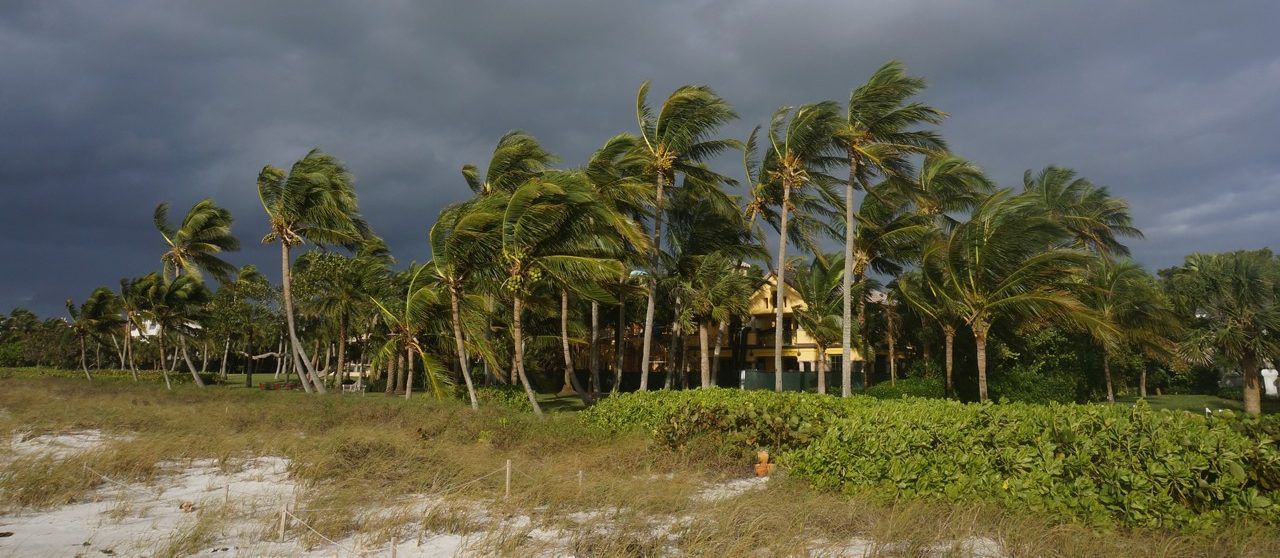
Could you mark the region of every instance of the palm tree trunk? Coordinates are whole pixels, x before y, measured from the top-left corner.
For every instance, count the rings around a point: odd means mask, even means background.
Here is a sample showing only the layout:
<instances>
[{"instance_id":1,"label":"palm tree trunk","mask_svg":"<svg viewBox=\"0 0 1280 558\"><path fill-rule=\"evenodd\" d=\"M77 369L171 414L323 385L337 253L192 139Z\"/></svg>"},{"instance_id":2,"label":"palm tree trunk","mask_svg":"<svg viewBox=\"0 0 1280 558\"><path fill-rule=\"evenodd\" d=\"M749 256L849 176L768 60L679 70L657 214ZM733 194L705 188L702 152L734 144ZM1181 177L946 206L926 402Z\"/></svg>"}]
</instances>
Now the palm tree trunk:
<instances>
[{"instance_id":1,"label":"palm tree trunk","mask_svg":"<svg viewBox=\"0 0 1280 558\"><path fill-rule=\"evenodd\" d=\"M890 374L890 380L891 386L896 385L896 363L895 340L893 335L887 335L886 338L888 353L888 362Z\"/></svg>"},{"instance_id":2,"label":"palm tree trunk","mask_svg":"<svg viewBox=\"0 0 1280 558\"><path fill-rule=\"evenodd\" d=\"M124 336L123 340L124 352L127 362L126 366L130 369L132 377L135 382L139 381L135 358L133 353L130 324L127 317L124 326Z\"/></svg>"},{"instance_id":3,"label":"palm tree trunk","mask_svg":"<svg viewBox=\"0 0 1280 558\"><path fill-rule=\"evenodd\" d=\"M1145 399L1147 396L1147 373L1145 364L1140 373L1140 397Z\"/></svg>"},{"instance_id":4,"label":"palm tree trunk","mask_svg":"<svg viewBox=\"0 0 1280 558\"><path fill-rule=\"evenodd\" d=\"M337 353L337 367L335 371L336 382L335 389L341 391L343 383L346 378L345 374L347 342L348 318L345 314L340 316L339 325L339 335Z\"/></svg>"},{"instance_id":5,"label":"palm tree trunk","mask_svg":"<svg viewBox=\"0 0 1280 558\"><path fill-rule=\"evenodd\" d=\"M648 381L653 333L658 260L661 252L661 231L663 216L664 186L667 177L663 171L658 171L655 189L655 206L653 231L649 274L647 278L647 299L642 347L640 391L646 391L648 387Z\"/></svg>"},{"instance_id":6,"label":"palm tree trunk","mask_svg":"<svg viewBox=\"0 0 1280 558\"><path fill-rule=\"evenodd\" d=\"M164 332L163 326L158 329L158 344L161 362L161 369L165 384L167 389L171 390L172 387L169 376L169 371L164 361L165 357Z\"/></svg>"},{"instance_id":7,"label":"palm tree trunk","mask_svg":"<svg viewBox=\"0 0 1280 558\"><path fill-rule=\"evenodd\" d=\"M202 374L206 372L207 368L208 358L208 354L207 342L202 342L201 349L201 360L202 362L200 372Z\"/></svg>"},{"instance_id":8,"label":"palm tree trunk","mask_svg":"<svg viewBox=\"0 0 1280 558\"><path fill-rule=\"evenodd\" d=\"M385 367L386 383L384 390L385 395L390 396L395 392L397 381L397 374L396 370L399 357L397 352L393 352L391 356L387 360Z\"/></svg>"},{"instance_id":9,"label":"palm tree trunk","mask_svg":"<svg viewBox=\"0 0 1280 558\"><path fill-rule=\"evenodd\" d=\"M196 370L190 358L185 341L185 337L181 336L179 338L182 357L188 367L191 374L196 385L203 388L205 385L199 374Z\"/></svg>"},{"instance_id":10,"label":"palm tree trunk","mask_svg":"<svg viewBox=\"0 0 1280 558\"><path fill-rule=\"evenodd\" d=\"M611 387L611 393L617 394L621 387L625 353L625 317L626 307L622 288L619 292L618 319L615 330L615 358L614 381Z\"/></svg>"},{"instance_id":11,"label":"palm tree trunk","mask_svg":"<svg viewBox=\"0 0 1280 558\"><path fill-rule=\"evenodd\" d=\"M842 280L842 308L843 312L842 329L842 397L851 397L852 365L852 279L853 249L855 237L855 193L857 162L856 154L850 149L849 158L850 165L849 178L845 188L845 229L844 272Z\"/></svg>"},{"instance_id":12,"label":"palm tree trunk","mask_svg":"<svg viewBox=\"0 0 1280 558\"><path fill-rule=\"evenodd\" d=\"M1103 367L1107 393L1107 399L1108 403L1113 404L1115 403L1113 384L1109 360L1109 356L1108 352L1105 348L1102 352L1103 354Z\"/></svg>"},{"instance_id":13,"label":"palm tree trunk","mask_svg":"<svg viewBox=\"0 0 1280 558\"><path fill-rule=\"evenodd\" d=\"M975 321L973 325L973 330L976 346L976 354L978 377L979 401L984 402L988 401L986 362L986 348L989 325L979 321Z\"/></svg>"},{"instance_id":14,"label":"palm tree trunk","mask_svg":"<svg viewBox=\"0 0 1280 558\"><path fill-rule=\"evenodd\" d=\"M123 370L127 368L125 357L124 348L113 333L109 333L109 336L112 341L120 366L119 370Z\"/></svg>"},{"instance_id":15,"label":"palm tree trunk","mask_svg":"<svg viewBox=\"0 0 1280 558\"><path fill-rule=\"evenodd\" d=\"M224 343L224 351L220 365L220 377L225 381L227 377L227 362L229 354L230 342L230 336L228 336Z\"/></svg>"},{"instance_id":16,"label":"palm tree trunk","mask_svg":"<svg viewBox=\"0 0 1280 558\"><path fill-rule=\"evenodd\" d=\"M512 328L514 346L513 353L513 368L525 389L526 394L533 410L538 417L543 417L542 411L537 401L536 396L529 382L524 368L523 351L522 316L523 302L521 296L517 295L513 298L513 330Z\"/></svg>"},{"instance_id":17,"label":"palm tree trunk","mask_svg":"<svg viewBox=\"0 0 1280 558\"><path fill-rule=\"evenodd\" d=\"M414 377L414 362L412 346L408 343L406 343L406 361L405 359L406 367L406 378L404 394L405 400L410 399L412 392ZM425 373L425 361L424 363L424 375Z\"/></svg>"},{"instance_id":18,"label":"palm tree trunk","mask_svg":"<svg viewBox=\"0 0 1280 558\"><path fill-rule=\"evenodd\" d=\"M700 361L701 383L701 388L706 389L711 388L711 366L709 348L709 334L710 324L704 320L699 326Z\"/></svg>"},{"instance_id":19,"label":"palm tree trunk","mask_svg":"<svg viewBox=\"0 0 1280 558\"><path fill-rule=\"evenodd\" d=\"M297 336L293 308L290 258L288 243L281 238L282 296L286 319L286 324L293 355L294 369L298 374L305 392L309 393L313 391L312 381L316 378L310 370L310 364ZM323 386L315 386L315 391L319 393L325 393Z\"/></svg>"},{"instance_id":20,"label":"palm tree trunk","mask_svg":"<svg viewBox=\"0 0 1280 558\"><path fill-rule=\"evenodd\" d=\"M776 282L777 286L775 316L775 353L774 357L775 369L775 391L781 393L783 389L783 353L784 314L785 276L785 258L787 243L787 236L789 199L792 185L789 179L784 179L783 184L783 195L781 203L776 275Z\"/></svg>"},{"instance_id":21,"label":"palm tree trunk","mask_svg":"<svg viewBox=\"0 0 1280 558\"><path fill-rule=\"evenodd\" d=\"M469 399L472 409L478 409L478 401L469 370L469 365L462 331L460 323L460 296L457 288L450 287L452 328L461 371L466 386Z\"/></svg>"},{"instance_id":22,"label":"palm tree trunk","mask_svg":"<svg viewBox=\"0 0 1280 558\"><path fill-rule=\"evenodd\" d=\"M1256 416L1261 415L1261 376L1256 357L1247 354L1241 361L1241 365L1243 377L1243 397L1245 414Z\"/></svg>"},{"instance_id":23,"label":"palm tree trunk","mask_svg":"<svg viewBox=\"0 0 1280 558\"><path fill-rule=\"evenodd\" d=\"M723 340L727 333L728 321L721 321L718 325L713 343L711 368L711 372L713 385L717 382L719 370L722 344Z\"/></svg>"},{"instance_id":24,"label":"palm tree trunk","mask_svg":"<svg viewBox=\"0 0 1280 558\"><path fill-rule=\"evenodd\" d=\"M83 335L79 337L80 359L83 371L89 381L92 381L92 377L87 366L87 359L85 342L85 338Z\"/></svg>"},{"instance_id":25,"label":"palm tree trunk","mask_svg":"<svg viewBox=\"0 0 1280 558\"><path fill-rule=\"evenodd\" d=\"M591 301L591 338L589 352L590 385L589 390L593 398L598 396L600 392L600 367L599 336L600 331L599 312L599 303L595 301Z\"/></svg>"},{"instance_id":26,"label":"palm tree trunk","mask_svg":"<svg viewBox=\"0 0 1280 558\"><path fill-rule=\"evenodd\" d=\"M945 345L945 361L944 365L945 371L945 395L948 397L953 397L955 392L953 382L953 351L955 332L954 326L948 325L943 326Z\"/></svg>"},{"instance_id":27,"label":"palm tree trunk","mask_svg":"<svg viewBox=\"0 0 1280 558\"><path fill-rule=\"evenodd\" d=\"M569 313L568 304L568 294L567 290L562 288L560 299L560 333L564 364L564 372L563 385L558 395L567 395L575 392L575 375L571 356L568 332Z\"/></svg>"},{"instance_id":28,"label":"palm tree trunk","mask_svg":"<svg viewBox=\"0 0 1280 558\"><path fill-rule=\"evenodd\" d=\"M817 389L819 394L825 395L827 391L827 387L825 371L826 363L826 347L823 345L817 345L817 359L815 368L817 373Z\"/></svg>"}]
</instances>

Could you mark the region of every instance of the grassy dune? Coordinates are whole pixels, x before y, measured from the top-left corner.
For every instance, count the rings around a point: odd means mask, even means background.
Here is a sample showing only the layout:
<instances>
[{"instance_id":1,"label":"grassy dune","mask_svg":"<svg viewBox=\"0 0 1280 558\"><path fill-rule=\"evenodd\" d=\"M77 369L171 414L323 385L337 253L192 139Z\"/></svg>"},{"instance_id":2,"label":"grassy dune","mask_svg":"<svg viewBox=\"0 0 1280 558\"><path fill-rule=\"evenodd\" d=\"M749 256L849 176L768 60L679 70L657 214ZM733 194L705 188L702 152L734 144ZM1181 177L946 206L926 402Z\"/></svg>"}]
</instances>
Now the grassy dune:
<instances>
[{"instance_id":1,"label":"grassy dune","mask_svg":"<svg viewBox=\"0 0 1280 558\"><path fill-rule=\"evenodd\" d=\"M302 513L313 528L333 539L360 536L368 548L428 532L470 535L469 552L521 556L549 550L547 539L527 536L538 530L554 532L558 550L593 556L661 555L677 550L690 555L743 555L762 548L767 556L864 551L887 556L964 555L973 550L963 542L978 536L995 542L1007 554L1017 556L1194 556L1213 555L1272 556L1280 554L1280 539L1271 526L1243 524L1212 533L1172 533L1144 530L1099 531L979 506L942 505L918 501L888 502L875 497L818 492L782 474L756 489L708 497L706 491L750 475L750 466L708 447L691 447L679 453L663 449L641 436L608 434L585 426L574 413L554 413L545 420L501 409L472 411L463 405L369 395L315 397L300 393L180 386L172 392L154 383L18 377L0 378L0 436L9 442L41 433L96 430L107 434L108 443L69 457L23 456L0 464L0 512L52 508L90 497L105 487L85 466L123 482L149 482L161 476L164 463L209 457L231 470L251 456L283 456L291 461L290 475L301 485L294 508L322 510ZM217 525L191 531L204 538L171 545L173 556L196 552ZM323 548L323 540L307 531L294 533L306 547ZM240 511L265 525L272 525L274 510ZM514 463L510 497L506 497L503 470L507 459ZM202 514L200 522L228 521L227 512Z\"/></svg>"}]
</instances>

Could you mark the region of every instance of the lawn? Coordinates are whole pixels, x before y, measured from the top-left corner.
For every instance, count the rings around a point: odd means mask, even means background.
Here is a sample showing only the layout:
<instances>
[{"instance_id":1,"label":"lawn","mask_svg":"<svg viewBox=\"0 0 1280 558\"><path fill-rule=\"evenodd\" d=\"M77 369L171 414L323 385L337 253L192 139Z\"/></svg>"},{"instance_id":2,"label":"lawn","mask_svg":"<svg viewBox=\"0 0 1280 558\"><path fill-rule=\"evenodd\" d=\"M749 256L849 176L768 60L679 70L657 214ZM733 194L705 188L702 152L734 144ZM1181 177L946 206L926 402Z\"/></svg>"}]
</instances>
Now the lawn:
<instances>
[{"instance_id":1,"label":"lawn","mask_svg":"<svg viewBox=\"0 0 1280 558\"><path fill-rule=\"evenodd\" d=\"M1166 395L1152 396L1145 399L1148 405L1155 409L1182 410L1197 413L1204 413L1206 408L1212 411L1227 409L1237 412L1243 412L1243 402L1211 395L1195 394L1184 394L1182 395ZM1264 397L1262 406L1264 414L1280 412L1280 400ZM1134 404L1139 398L1135 396L1117 397L1117 403Z\"/></svg>"}]
</instances>

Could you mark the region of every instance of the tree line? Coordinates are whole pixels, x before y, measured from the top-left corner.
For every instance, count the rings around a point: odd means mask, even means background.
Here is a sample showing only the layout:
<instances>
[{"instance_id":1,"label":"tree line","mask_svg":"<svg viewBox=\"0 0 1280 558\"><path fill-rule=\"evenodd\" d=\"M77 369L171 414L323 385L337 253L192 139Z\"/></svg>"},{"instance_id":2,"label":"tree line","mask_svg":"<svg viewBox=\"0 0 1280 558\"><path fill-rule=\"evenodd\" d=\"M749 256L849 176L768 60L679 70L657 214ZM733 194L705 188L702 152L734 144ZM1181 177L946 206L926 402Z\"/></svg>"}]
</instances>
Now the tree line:
<instances>
[{"instance_id":1,"label":"tree line","mask_svg":"<svg viewBox=\"0 0 1280 558\"><path fill-rule=\"evenodd\" d=\"M257 192L266 217L262 243L279 245L282 281L272 286L252 265L237 269L223 258L240 247L228 211L205 198L174 224L161 203L152 220L163 242L158 271L95 290L79 305L67 300L68 319L44 322L20 308L3 321L0 355L8 364L67 365L71 354L90 379L90 360L100 367L102 349L137 377L140 359L168 376L181 362L199 386L208 361L249 367L270 356L309 392L324 393L342 383L352 362L391 393L410 395L417 385L439 399L461 394L475 407L478 382L519 385L538 413L535 385L561 384L589 403L621 385L626 352L639 350L638 390L651 389L651 369L666 370L663 387L712 386L731 327L749 320L750 297L770 278L800 294L793 317L824 353L839 346L842 395L851 395L855 360L862 359L863 386L872 384L876 361L885 362L889 382L897 382L899 361L916 375L941 374L947 395L987 401L990 363L1018 363L1030 331L1051 330L1074 340L1075 356L1101 361L1102 379L1096 397L1115 401L1113 369L1140 370L1138 390L1146 396L1148 371L1214 366L1243 372L1245 409L1259 413L1260 367L1280 354L1280 262L1268 250L1189 255L1183 265L1152 275L1130 259L1125 239L1141 237L1126 201L1064 166L1026 172L1020 187L999 187L977 165L950 151L938 128L947 114L917 99L926 83L891 61L850 93L847 103L824 101L780 109L745 139L725 138L720 129L738 117L730 104L709 87L685 84L654 105L646 82L635 97L636 130L611 137L578 168L557 168L558 159L527 132L513 131L500 138L485 165L461 168L472 197L441 210L428 235L431 260L400 266L360 212L354 176L337 157L314 149L287 170L268 165L258 173ZM774 303L774 370L783 370L786 288L777 288ZM721 173L711 161L740 158L741 173ZM697 337L697 383L690 378L689 336ZM827 392L825 372L819 374L819 392Z\"/></svg>"}]
</instances>

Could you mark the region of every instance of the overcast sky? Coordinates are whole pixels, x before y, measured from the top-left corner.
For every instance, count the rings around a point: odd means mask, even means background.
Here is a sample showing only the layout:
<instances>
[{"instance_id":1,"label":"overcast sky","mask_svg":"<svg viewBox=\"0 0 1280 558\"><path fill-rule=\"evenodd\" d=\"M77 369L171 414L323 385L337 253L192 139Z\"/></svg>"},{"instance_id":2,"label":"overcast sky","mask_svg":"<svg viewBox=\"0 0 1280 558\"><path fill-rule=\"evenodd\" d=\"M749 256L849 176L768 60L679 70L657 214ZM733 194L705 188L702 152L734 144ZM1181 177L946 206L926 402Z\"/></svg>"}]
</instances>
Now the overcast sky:
<instances>
[{"instance_id":1,"label":"overcast sky","mask_svg":"<svg viewBox=\"0 0 1280 558\"><path fill-rule=\"evenodd\" d=\"M923 98L953 115L942 128L954 151L981 164L1003 186L1018 186L1024 169L1066 165L1130 200L1146 239L1130 242L1136 258L1152 269L1177 263L1185 253L1280 245L1280 1L1239 1L1039 1L751 2L469 2L219 2L3 0L0 8L0 312L19 305L46 315L61 313L63 299L82 300L92 288L158 269L162 243L149 218L156 203L169 201L178 215L205 196L231 209L244 247L231 261L256 264L278 278L277 252L259 244L266 221L255 195L255 176L264 163L286 167L314 146L340 156L356 175L363 212L402 261L428 259L425 232L440 208L469 194L457 170L466 162L484 163L496 139L509 129L527 129L572 166L611 135L634 129L634 94L641 80L652 79L655 98L684 83L709 83L744 117L725 132L741 138L780 105L848 97L849 91L886 60L897 58L931 83Z\"/></svg>"}]
</instances>

